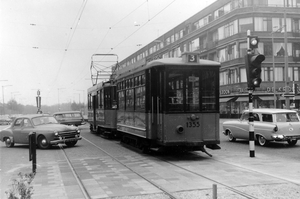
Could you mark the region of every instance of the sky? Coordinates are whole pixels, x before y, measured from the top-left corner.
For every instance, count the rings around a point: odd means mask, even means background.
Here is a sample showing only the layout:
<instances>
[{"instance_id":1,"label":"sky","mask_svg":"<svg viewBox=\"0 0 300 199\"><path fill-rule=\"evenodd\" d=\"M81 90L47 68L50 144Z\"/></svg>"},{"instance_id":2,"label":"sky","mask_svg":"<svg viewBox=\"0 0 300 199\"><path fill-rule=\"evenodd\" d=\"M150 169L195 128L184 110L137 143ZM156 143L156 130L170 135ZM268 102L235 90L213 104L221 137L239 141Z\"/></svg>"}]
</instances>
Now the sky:
<instances>
[{"instance_id":1,"label":"sky","mask_svg":"<svg viewBox=\"0 0 300 199\"><path fill-rule=\"evenodd\" d=\"M87 103L87 89L92 86L90 66L94 54L116 54L119 62L130 55L214 2L215 0L97 0L0 0L0 86L2 92L1 103L7 103L10 99L14 99L19 103L26 105L36 105L36 96L39 89L42 100L42 106L73 102Z\"/></svg>"}]
</instances>

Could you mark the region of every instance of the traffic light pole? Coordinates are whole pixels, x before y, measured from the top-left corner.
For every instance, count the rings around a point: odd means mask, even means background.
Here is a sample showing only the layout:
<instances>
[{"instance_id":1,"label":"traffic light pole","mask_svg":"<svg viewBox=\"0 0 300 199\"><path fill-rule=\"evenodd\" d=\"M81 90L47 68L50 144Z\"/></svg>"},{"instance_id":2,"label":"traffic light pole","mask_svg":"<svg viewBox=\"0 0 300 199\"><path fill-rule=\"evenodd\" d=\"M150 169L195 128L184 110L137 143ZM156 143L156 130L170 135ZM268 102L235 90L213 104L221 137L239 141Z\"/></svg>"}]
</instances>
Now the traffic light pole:
<instances>
[{"instance_id":1,"label":"traffic light pole","mask_svg":"<svg viewBox=\"0 0 300 199\"><path fill-rule=\"evenodd\" d=\"M249 98L249 147L250 157L255 157L255 147L254 130L254 125L253 108L253 92L255 88L250 86L249 88L248 86ZM248 54L247 56L252 53L251 51L252 49L250 47L250 38L251 34L249 29L247 32L247 43L248 47L247 54Z\"/></svg>"},{"instance_id":2,"label":"traffic light pole","mask_svg":"<svg viewBox=\"0 0 300 199\"><path fill-rule=\"evenodd\" d=\"M253 108L253 97L252 92L253 94L253 90L252 88L248 90L249 92L249 145L250 157L255 157L255 144L254 129L254 125Z\"/></svg>"}]
</instances>

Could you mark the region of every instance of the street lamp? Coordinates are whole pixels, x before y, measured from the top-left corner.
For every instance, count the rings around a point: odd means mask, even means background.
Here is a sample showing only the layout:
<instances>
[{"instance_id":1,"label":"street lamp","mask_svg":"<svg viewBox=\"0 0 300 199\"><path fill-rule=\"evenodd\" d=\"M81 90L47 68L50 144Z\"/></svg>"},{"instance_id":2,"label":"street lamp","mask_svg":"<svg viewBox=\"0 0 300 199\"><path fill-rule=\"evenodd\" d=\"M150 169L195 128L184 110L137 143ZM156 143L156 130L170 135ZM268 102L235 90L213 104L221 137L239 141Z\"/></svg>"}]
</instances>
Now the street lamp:
<instances>
[{"instance_id":1,"label":"street lamp","mask_svg":"<svg viewBox=\"0 0 300 199\"><path fill-rule=\"evenodd\" d=\"M274 91L273 89L274 99L274 107L275 109L277 105L276 104L276 94L275 79L275 58L273 57L275 57L274 53L275 55L274 50L274 33L281 32L284 27L283 25L282 27L281 27L276 30L272 32L271 31L272 41L272 56L273 72L273 87ZM272 28L274 28L278 27L276 26L274 27Z\"/></svg>"},{"instance_id":2,"label":"street lamp","mask_svg":"<svg viewBox=\"0 0 300 199\"><path fill-rule=\"evenodd\" d=\"M3 87L2 85L2 90L3 104L3 115L5 115L5 111L4 98L4 88L6 87L13 86L11 85L4 85Z\"/></svg>"}]
</instances>

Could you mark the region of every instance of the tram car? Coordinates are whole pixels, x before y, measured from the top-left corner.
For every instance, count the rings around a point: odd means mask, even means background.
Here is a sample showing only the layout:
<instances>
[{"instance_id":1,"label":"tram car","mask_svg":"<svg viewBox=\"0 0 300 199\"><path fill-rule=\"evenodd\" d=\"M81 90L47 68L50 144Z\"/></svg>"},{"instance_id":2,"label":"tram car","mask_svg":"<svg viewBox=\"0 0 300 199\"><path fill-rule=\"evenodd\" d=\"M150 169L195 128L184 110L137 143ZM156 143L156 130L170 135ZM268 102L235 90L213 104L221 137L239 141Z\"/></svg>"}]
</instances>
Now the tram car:
<instances>
[{"instance_id":1,"label":"tram car","mask_svg":"<svg viewBox=\"0 0 300 199\"><path fill-rule=\"evenodd\" d=\"M112 84L109 80L108 82L104 82L97 84L92 87L88 89L88 121L90 125L90 129L92 132L96 132L102 135L109 137L116 137L117 135L116 121L117 117L117 111L116 90L116 86Z\"/></svg>"},{"instance_id":2,"label":"tram car","mask_svg":"<svg viewBox=\"0 0 300 199\"><path fill-rule=\"evenodd\" d=\"M132 145L143 150L148 150L151 148L157 148L176 149L187 151L202 151L208 154L204 147L215 149L220 149L219 124L219 75L220 63L207 60L200 60L198 53L184 53L181 58L168 58L160 59L149 62L139 62L123 68L115 68L111 86L115 86L117 104L116 114L116 125L116 130L122 142ZM96 100L93 96L91 100Z\"/></svg>"}]
</instances>

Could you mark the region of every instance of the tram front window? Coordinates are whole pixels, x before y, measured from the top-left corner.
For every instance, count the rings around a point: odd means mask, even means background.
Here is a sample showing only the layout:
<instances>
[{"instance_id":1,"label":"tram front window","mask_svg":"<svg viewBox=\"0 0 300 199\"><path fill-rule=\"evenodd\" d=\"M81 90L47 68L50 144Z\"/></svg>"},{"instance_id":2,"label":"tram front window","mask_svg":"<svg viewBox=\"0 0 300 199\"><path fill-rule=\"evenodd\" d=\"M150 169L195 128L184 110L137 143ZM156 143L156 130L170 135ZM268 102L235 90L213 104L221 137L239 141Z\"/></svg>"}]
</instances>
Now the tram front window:
<instances>
[{"instance_id":1,"label":"tram front window","mask_svg":"<svg viewBox=\"0 0 300 199\"><path fill-rule=\"evenodd\" d=\"M184 80L182 74L178 73L170 73L169 76L167 86L168 84L168 95L169 111L184 111L183 102L183 84Z\"/></svg>"},{"instance_id":2,"label":"tram front window","mask_svg":"<svg viewBox=\"0 0 300 199\"><path fill-rule=\"evenodd\" d=\"M216 111L217 109L216 102L217 98L216 93L217 78L218 72L211 70L196 71L196 72L189 70L173 70L168 72L167 79L167 94L168 104L167 108L169 112L188 112L211 111Z\"/></svg>"}]
</instances>

